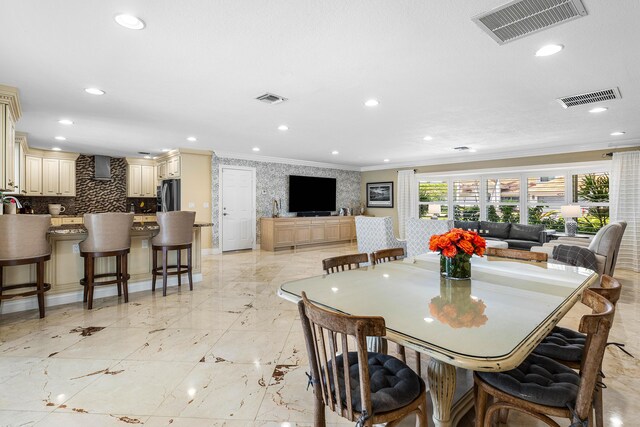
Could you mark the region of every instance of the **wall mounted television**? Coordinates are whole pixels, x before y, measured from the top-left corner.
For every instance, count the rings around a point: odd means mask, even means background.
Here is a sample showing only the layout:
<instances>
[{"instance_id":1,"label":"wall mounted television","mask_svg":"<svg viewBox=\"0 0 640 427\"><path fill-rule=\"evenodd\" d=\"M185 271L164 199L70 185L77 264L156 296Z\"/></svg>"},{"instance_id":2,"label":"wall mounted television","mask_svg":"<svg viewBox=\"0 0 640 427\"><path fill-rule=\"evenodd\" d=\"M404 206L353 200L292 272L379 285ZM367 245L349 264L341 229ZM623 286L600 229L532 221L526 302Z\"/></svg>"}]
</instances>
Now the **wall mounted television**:
<instances>
[{"instance_id":1,"label":"wall mounted television","mask_svg":"<svg viewBox=\"0 0 640 427\"><path fill-rule=\"evenodd\" d=\"M311 215L327 215L336 210L336 179L306 176L289 175L289 212L297 212L298 216Z\"/></svg>"}]
</instances>

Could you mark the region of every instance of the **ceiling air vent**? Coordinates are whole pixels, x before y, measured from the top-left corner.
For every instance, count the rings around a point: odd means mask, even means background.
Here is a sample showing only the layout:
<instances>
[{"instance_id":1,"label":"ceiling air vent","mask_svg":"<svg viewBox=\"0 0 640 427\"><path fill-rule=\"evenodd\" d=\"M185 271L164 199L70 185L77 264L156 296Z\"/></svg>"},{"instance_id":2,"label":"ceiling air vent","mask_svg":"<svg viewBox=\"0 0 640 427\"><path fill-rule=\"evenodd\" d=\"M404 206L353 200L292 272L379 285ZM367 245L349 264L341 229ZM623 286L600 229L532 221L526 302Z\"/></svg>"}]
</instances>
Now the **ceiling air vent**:
<instances>
[{"instance_id":1,"label":"ceiling air vent","mask_svg":"<svg viewBox=\"0 0 640 427\"><path fill-rule=\"evenodd\" d=\"M471 18L482 30L486 32L499 44L503 44L568 21L588 15L581 0L515 0L490 11Z\"/></svg>"},{"instance_id":2,"label":"ceiling air vent","mask_svg":"<svg viewBox=\"0 0 640 427\"><path fill-rule=\"evenodd\" d=\"M610 100L620 99L621 95L618 87L581 94L568 96L556 99L562 106L564 108L594 103Z\"/></svg>"},{"instance_id":3,"label":"ceiling air vent","mask_svg":"<svg viewBox=\"0 0 640 427\"><path fill-rule=\"evenodd\" d=\"M470 148L466 146L460 146L452 148L457 151L465 151L470 150Z\"/></svg>"},{"instance_id":4,"label":"ceiling air vent","mask_svg":"<svg viewBox=\"0 0 640 427\"><path fill-rule=\"evenodd\" d=\"M286 98L274 94L268 93L266 93L262 95L257 97L256 99L262 102L264 102L268 104L276 104L281 103L287 100Z\"/></svg>"}]
</instances>

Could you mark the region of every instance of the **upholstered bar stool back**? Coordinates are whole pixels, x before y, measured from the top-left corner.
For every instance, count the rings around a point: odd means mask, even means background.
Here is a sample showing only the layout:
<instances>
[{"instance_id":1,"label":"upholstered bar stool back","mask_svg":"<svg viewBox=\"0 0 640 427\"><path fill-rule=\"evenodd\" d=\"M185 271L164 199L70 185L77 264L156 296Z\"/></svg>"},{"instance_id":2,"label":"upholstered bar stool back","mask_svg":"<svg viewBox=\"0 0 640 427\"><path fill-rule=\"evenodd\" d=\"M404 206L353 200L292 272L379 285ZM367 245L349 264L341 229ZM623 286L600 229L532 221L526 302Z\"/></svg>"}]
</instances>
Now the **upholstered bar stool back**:
<instances>
[{"instance_id":1,"label":"upholstered bar stool back","mask_svg":"<svg viewBox=\"0 0 640 427\"><path fill-rule=\"evenodd\" d=\"M44 282L44 262L50 259L51 250L47 237L47 232L51 224L51 215L1 215L0 220L0 235L4 241L0 245L0 301L17 297L37 295L40 318L45 316L44 293L50 289L51 285ZM36 282L10 285L3 285L3 268L7 267L27 264L36 264ZM13 289L27 289L29 290L13 292Z\"/></svg>"},{"instance_id":2,"label":"upholstered bar stool back","mask_svg":"<svg viewBox=\"0 0 640 427\"><path fill-rule=\"evenodd\" d=\"M166 296L168 275L177 275L178 281L178 286L181 286L181 275L187 272L190 290L193 290L192 267L192 250L193 228L195 221L196 212L184 211L174 211L172 212L158 212L156 218L160 228L159 233L153 237L152 242L153 265L152 272L152 291L155 292L156 277L161 274L163 278L163 296ZM176 250L176 261L175 265L169 265L168 254L171 250ZM182 266L182 250L187 250L187 264ZM162 266L158 268L157 261L159 251L162 251Z\"/></svg>"},{"instance_id":3,"label":"upholstered bar stool back","mask_svg":"<svg viewBox=\"0 0 640 427\"><path fill-rule=\"evenodd\" d=\"M124 292L124 301L128 303L128 263L127 256L130 251L131 241L131 228L133 224L133 213L101 213L99 214L84 214L84 224L88 233L87 238L80 243L80 254L85 259L84 266L84 277L80 282L84 287L84 301L88 303L88 309L92 309L94 289L95 286L116 284L119 297ZM108 257L116 257L116 271L99 274L95 274L95 258ZM96 281L103 278L113 278L108 280Z\"/></svg>"}]
</instances>

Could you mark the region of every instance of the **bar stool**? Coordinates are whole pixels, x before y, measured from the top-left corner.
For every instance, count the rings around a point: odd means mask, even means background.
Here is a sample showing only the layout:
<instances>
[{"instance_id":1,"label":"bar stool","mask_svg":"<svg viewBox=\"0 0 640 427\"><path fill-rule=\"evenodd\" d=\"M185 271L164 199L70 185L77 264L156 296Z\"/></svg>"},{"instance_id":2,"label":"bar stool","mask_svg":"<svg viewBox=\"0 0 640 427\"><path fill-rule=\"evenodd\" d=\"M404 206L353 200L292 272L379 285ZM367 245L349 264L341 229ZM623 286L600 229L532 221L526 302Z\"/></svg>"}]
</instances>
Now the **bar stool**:
<instances>
[{"instance_id":1,"label":"bar stool","mask_svg":"<svg viewBox=\"0 0 640 427\"><path fill-rule=\"evenodd\" d=\"M51 224L51 215L1 215L0 220L0 235L3 241L0 247L0 301L7 299L37 295L40 319L45 317L44 293L52 287L49 283L44 283L44 263L51 257L51 248L47 238L47 232ZM36 282L10 285L4 286L3 281L3 267L25 265L27 264L36 264ZM3 294L3 291L24 288L36 288L26 291Z\"/></svg>"},{"instance_id":2,"label":"bar stool","mask_svg":"<svg viewBox=\"0 0 640 427\"><path fill-rule=\"evenodd\" d=\"M188 275L189 286L191 291L193 290L192 269L192 250L193 228L196 213L187 211L174 211L170 212L158 212L156 217L160 228L159 233L152 238L152 254L153 258L152 279L152 292L155 292L156 276L162 274L163 286L163 296L166 296L167 288L167 275L178 275L178 286L181 286L181 275L186 272ZM177 252L175 265L168 265L168 252L175 249ZM182 261L181 250L187 249L187 265L181 265ZM162 250L162 267L157 267L157 253ZM169 273L168 269L177 269Z\"/></svg>"},{"instance_id":3,"label":"bar stool","mask_svg":"<svg viewBox=\"0 0 640 427\"><path fill-rule=\"evenodd\" d=\"M84 288L84 302L88 302L88 310L92 309L94 286L117 284L118 296L124 292L124 303L128 302L128 261L127 256L130 251L131 241L131 228L133 224L133 213L102 213L98 214L84 214L84 224L88 232L87 238L80 243L80 253L84 260L84 278L79 282ZM116 272L95 274L95 258L112 257L116 256ZM96 282L95 279L114 277L114 279Z\"/></svg>"}]
</instances>

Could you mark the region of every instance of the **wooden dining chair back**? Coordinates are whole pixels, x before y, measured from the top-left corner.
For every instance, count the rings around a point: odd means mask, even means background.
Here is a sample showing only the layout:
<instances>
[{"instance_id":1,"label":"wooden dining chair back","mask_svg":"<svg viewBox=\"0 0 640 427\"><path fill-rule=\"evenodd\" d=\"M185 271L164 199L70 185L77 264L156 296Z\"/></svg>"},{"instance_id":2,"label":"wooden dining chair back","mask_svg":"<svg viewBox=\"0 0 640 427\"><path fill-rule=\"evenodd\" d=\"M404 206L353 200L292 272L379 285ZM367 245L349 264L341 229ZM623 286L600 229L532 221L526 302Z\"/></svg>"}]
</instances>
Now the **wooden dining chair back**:
<instances>
[{"instance_id":1,"label":"wooden dining chair back","mask_svg":"<svg viewBox=\"0 0 640 427\"><path fill-rule=\"evenodd\" d=\"M528 261L547 262L548 258L548 254L540 252L533 252L522 250L511 249L501 248L497 248L487 247L485 254L489 256L494 256L504 258Z\"/></svg>"},{"instance_id":2,"label":"wooden dining chair back","mask_svg":"<svg viewBox=\"0 0 640 427\"><path fill-rule=\"evenodd\" d=\"M330 274L339 272L347 270L356 269L360 267L360 263L365 263L370 262L366 253L357 253L359 254L354 254L339 256L334 257L325 259L322 262L323 269L326 274Z\"/></svg>"},{"instance_id":3,"label":"wooden dining chair back","mask_svg":"<svg viewBox=\"0 0 640 427\"><path fill-rule=\"evenodd\" d=\"M301 300L298 305L304 333L311 371L310 383L313 387L315 398L315 426L325 426L325 406L339 415L364 427L382 423L392 426L410 414L416 413L420 422L418 425L426 427L426 388L423 380L409 368L397 359L380 353L367 353L366 337L381 337L386 335L385 321L383 317L351 316L326 310L311 303L303 291ZM382 390L376 389L374 382L378 382L382 375L395 377ZM402 390L413 390L413 395L398 396ZM379 371L389 367L398 371ZM392 385L399 380L403 385Z\"/></svg>"},{"instance_id":4,"label":"wooden dining chair back","mask_svg":"<svg viewBox=\"0 0 640 427\"><path fill-rule=\"evenodd\" d=\"M605 298L615 306L620 298L622 289L620 282L614 278L610 276L606 275L602 275L601 281L599 287L591 287L590 290L597 293Z\"/></svg>"},{"instance_id":5,"label":"wooden dining chair back","mask_svg":"<svg viewBox=\"0 0 640 427\"><path fill-rule=\"evenodd\" d=\"M491 426L494 415L501 410L517 410L528 414L550 426L559 426L549 416L569 418L576 425L591 425L594 394L600 373L600 369L615 309L612 303L602 296L590 290L585 290L582 295L582 303L591 308L593 313L582 316L578 330L587 336L579 375L569 368L551 359L534 354L530 355L520 366L512 371L492 373L475 372L474 377L476 392L476 426ZM531 392L526 372L534 372L539 376L542 371L554 377L542 385L538 383L536 392ZM534 401L535 398L548 398L553 393L556 399L571 399L563 404L553 405ZM487 395L491 395L495 399L493 403L486 409ZM506 389L520 382L515 389L521 393L511 393ZM507 381L503 378L510 376L510 372L518 372ZM573 388L567 388L567 384L573 384ZM575 393L575 398L571 394L572 389Z\"/></svg>"},{"instance_id":6,"label":"wooden dining chair back","mask_svg":"<svg viewBox=\"0 0 640 427\"><path fill-rule=\"evenodd\" d=\"M390 248L388 249L382 249L371 253L370 258L371 264L373 265L385 262L398 260L405 257L405 252L404 248Z\"/></svg>"}]
</instances>

